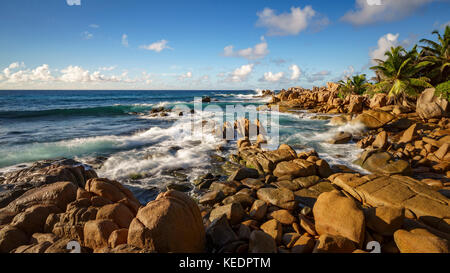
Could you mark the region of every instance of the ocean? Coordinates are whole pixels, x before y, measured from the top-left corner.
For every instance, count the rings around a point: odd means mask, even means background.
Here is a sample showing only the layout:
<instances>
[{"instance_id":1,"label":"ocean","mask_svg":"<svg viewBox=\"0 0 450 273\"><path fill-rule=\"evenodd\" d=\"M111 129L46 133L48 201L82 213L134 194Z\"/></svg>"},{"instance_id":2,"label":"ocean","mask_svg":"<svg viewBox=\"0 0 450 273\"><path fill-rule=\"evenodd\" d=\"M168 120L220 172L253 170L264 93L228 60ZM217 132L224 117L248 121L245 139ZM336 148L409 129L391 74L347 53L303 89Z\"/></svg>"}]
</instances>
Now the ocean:
<instances>
[{"instance_id":1,"label":"ocean","mask_svg":"<svg viewBox=\"0 0 450 273\"><path fill-rule=\"evenodd\" d=\"M190 123L191 117L187 115L179 116L177 112L171 112L163 116L148 113L155 107L164 107L170 109L176 106L184 105L194 109L194 98L210 96L211 103L224 109L228 105L259 106L267 102L270 98L259 97L258 91L249 90L237 91L130 91L84 91L76 90L26 91L0 91L0 173L24 167L37 160L67 158L72 158L87 164L101 161L96 170L99 176L118 180L127 186L145 203L153 198L157 192L170 184L189 184L200 175L211 172L218 157L226 157L235 150L235 141L225 142L211 134L203 134L201 140L193 139L186 128ZM361 151L354 143L338 145L333 145L325 142L340 130L352 132L362 131L360 127L347 125L343 128L329 125L329 120L310 119L316 114L299 111L294 113L279 113L279 143L287 143L298 151L314 149L330 164L341 164L360 170L352 163ZM214 118L211 112L204 111L200 114L206 120ZM217 151L218 144L228 149Z\"/></svg>"}]
</instances>

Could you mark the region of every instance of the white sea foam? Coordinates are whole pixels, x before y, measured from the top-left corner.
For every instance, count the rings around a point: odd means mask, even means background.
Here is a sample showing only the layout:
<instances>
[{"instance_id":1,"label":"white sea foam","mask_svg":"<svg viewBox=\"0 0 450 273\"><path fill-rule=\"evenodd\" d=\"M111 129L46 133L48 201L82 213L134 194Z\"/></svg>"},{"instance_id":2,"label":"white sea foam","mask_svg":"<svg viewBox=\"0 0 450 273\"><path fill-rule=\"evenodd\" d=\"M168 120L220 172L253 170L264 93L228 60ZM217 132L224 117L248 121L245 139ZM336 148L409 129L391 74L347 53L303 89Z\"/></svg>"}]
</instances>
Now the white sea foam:
<instances>
[{"instance_id":1,"label":"white sea foam","mask_svg":"<svg viewBox=\"0 0 450 273\"><path fill-rule=\"evenodd\" d=\"M363 150L358 148L355 143L341 144L329 144L327 141L334 137L339 132L347 132L353 134L360 134L366 129L364 125L359 123L357 124L349 123L339 126L333 126L319 121L315 122L311 118L318 115L302 110L295 113L280 113L280 115L292 120L292 123L284 123L280 129L284 132L280 142L295 145L305 146L305 148L298 148L296 152L300 152L314 148L319 152L320 157L324 159L331 165L344 165L362 173L368 172L353 163L358 157ZM301 122L307 120L308 122ZM272 149L277 147L271 147Z\"/></svg>"},{"instance_id":2,"label":"white sea foam","mask_svg":"<svg viewBox=\"0 0 450 273\"><path fill-rule=\"evenodd\" d=\"M26 144L18 147L9 147L4 152L0 147L0 153L4 155L0 160L0 166L8 166L22 162L27 162L51 158L58 158L65 157L69 158L86 156L96 154L108 154L121 151L137 149L138 148L153 145L164 147L174 146L177 145L182 146L193 139L201 139L199 135L192 135L190 129L191 125L190 120L191 116L180 117L169 128L159 127L153 127L147 130L136 133L132 135L113 135L79 138L55 142ZM201 145L216 143L209 135L205 134ZM204 118L206 119L211 115L205 111Z\"/></svg>"},{"instance_id":3,"label":"white sea foam","mask_svg":"<svg viewBox=\"0 0 450 273\"><path fill-rule=\"evenodd\" d=\"M163 101L156 104L155 103L155 107L165 107L172 106L178 104L192 103L193 101L186 102L186 101Z\"/></svg>"},{"instance_id":4,"label":"white sea foam","mask_svg":"<svg viewBox=\"0 0 450 273\"><path fill-rule=\"evenodd\" d=\"M214 96L223 97L232 97L236 95L234 94L217 94Z\"/></svg>"},{"instance_id":5,"label":"white sea foam","mask_svg":"<svg viewBox=\"0 0 450 273\"><path fill-rule=\"evenodd\" d=\"M365 130L365 126L361 123L354 123L356 124L350 123L346 123L346 124L336 127L332 127L327 131L323 133L315 134L314 138L319 141L325 141L329 140L338 133L341 132L345 132L353 134L357 134L361 133Z\"/></svg>"},{"instance_id":6,"label":"white sea foam","mask_svg":"<svg viewBox=\"0 0 450 273\"><path fill-rule=\"evenodd\" d=\"M135 173L144 173L148 176L160 176L164 171L180 169L188 169L190 176L194 176L209 166L209 152L215 149L217 145L223 142L211 134L203 134L199 132L196 134L190 130L191 125L190 121L190 117L184 117L168 128L154 127L144 132L139 136L145 139L157 139L158 141L153 145L144 149L134 150L128 150L114 154L108 158L99 171L100 176L110 177L114 179L124 179ZM208 113L200 113L207 117Z\"/></svg>"}]
</instances>

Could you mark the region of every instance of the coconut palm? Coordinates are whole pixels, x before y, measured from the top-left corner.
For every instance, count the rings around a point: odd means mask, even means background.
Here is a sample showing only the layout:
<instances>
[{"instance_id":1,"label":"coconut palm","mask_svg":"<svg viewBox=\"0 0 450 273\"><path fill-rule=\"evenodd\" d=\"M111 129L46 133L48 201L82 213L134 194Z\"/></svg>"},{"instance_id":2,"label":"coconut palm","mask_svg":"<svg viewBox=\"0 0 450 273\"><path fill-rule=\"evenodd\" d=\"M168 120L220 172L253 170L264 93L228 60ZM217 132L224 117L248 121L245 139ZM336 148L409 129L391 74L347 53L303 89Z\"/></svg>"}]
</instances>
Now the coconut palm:
<instances>
[{"instance_id":1,"label":"coconut palm","mask_svg":"<svg viewBox=\"0 0 450 273\"><path fill-rule=\"evenodd\" d=\"M426 44L426 46L421 46L423 59L432 63L431 68L429 74L433 84L437 85L439 83L444 82L449 80L450 76L450 26L446 26L443 36L436 30L431 33L437 36L437 42L431 40L425 39L421 39L420 42Z\"/></svg>"},{"instance_id":2,"label":"coconut palm","mask_svg":"<svg viewBox=\"0 0 450 273\"><path fill-rule=\"evenodd\" d=\"M362 74L360 75L356 75L352 77L348 77L346 82L342 80L338 82L342 85L341 86L340 90L344 95L351 94L363 94L366 90L369 84L366 78L366 74Z\"/></svg>"},{"instance_id":3,"label":"coconut palm","mask_svg":"<svg viewBox=\"0 0 450 273\"><path fill-rule=\"evenodd\" d=\"M425 88L433 86L429 83L430 79L419 74L423 69L425 67L432 63L429 61L418 61L419 54L415 45L412 50L406 51L403 47L399 46L397 47L391 47L392 50L385 52L386 60L374 59L379 64L370 68L376 71L380 78L380 81L374 85L374 92L387 92L389 97L394 100L395 104L406 100L408 96L415 96Z\"/></svg>"}]
</instances>

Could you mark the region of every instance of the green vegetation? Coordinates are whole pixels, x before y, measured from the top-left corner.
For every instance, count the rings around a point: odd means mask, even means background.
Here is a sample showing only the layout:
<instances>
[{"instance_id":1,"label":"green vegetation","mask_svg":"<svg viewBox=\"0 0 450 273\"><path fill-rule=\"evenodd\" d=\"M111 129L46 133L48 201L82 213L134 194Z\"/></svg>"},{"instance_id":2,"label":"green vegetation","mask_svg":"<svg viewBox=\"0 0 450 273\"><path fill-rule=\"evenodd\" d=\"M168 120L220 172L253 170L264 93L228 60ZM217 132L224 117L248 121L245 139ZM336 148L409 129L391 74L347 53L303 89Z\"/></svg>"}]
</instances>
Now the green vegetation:
<instances>
[{"instance_id":1,"label":"green vegetation","mask_svg":"<svg viewBox=\"0 0 450 273\"><path fill-rule=\"evenodd\" d=\"M339 81L340 87L338 96L346 98L344 97L351 94L356 94L360 95L364 93L370 85L367 80L365 74L360 74L362 75L358 75L351 77L348 78L347 81L342 81L344 80Z\"/></svg>"},{"instance_id":2,"label":"green vegetation","mask_svg":"<svg viewBox=\"0 0 450 273\"><path fill-rule=\"evenodd\" d=\"M433 86L429 83L430 79L424 76L419 76L425 67L432 63L428 61L419 61L419 55L417 51L417 46L415 46L410 51L406 51L403 47L399 46L397 47L392 47L391 50L386 52L385 55L387 57L385 61L377 59L375 61L379 64L370 68L377 71L380 78L379 82L375 84L374 91L387 91L389 97L393 98L397 103L406 99L406 96L415 96L425 88Z\"/></svg>"},{"instance_id":3,"label":"green vegetation","mask_svg":"<svg viewBox=\"0 0 450 273\"><path fill-rule=\"evenodd\" d=\"M436 88L435 95L439 97L447 99L449 102L450 100L450 81L449 81L442 83L436 86Z\"/></svg>"},{"instance_id":4,"label":"green vegetation","mask_svg":"<svg viewBox=\"0 0 450 273\"><path fill-rule=\"evenodd\" d=\"M420 40L421 44L419 53L417 44L412 49L408 51L401 46L393 47L385 53L385 60L376 59L377 65L370 68L376 73L376 79L374 84L367 83L364 75L359 75L341 82L340 92L344 97L348 94L362 94L360 93L372 94L382 92L387 93L391 100L396 103L400 103L418 95L426 88L436 86L436 94L449 99L450 61L450 26L446 26L443 36L437 30L431 33L437 36L437 41L425 39Z\"/></svg>"}]
</instances>

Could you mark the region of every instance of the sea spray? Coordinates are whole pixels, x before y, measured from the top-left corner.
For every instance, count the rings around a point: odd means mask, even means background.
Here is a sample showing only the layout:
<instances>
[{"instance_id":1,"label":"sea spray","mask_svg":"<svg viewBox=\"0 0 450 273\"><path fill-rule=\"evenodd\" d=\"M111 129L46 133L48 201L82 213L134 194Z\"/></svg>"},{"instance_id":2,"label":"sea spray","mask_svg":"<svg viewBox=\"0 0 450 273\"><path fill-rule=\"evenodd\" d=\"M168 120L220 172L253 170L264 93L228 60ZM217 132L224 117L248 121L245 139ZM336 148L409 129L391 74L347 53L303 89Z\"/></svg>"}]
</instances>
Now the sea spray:
<instances>
[{"instance_id":1,"label":"sea spray","mask_svg":"<svg viewBox=\"0 0 450 273\"><path fill-rule=\"evenodd\" d=\"M192 126L190 117L184 116L170 127L146 131L144 134L150 138L158 138L161 140L153 145L144 148L124 151L112 155L104 162L102 167L97 172L102 176L116 179L129 186L135 192L139 193L153 188L161 190L172 183L192 182L198 176L210 171L211 167L211 156L219 145L227 145L222 139L209 132L200 132L199 135L193 135L190 127ZM173 176L173 172L177 172L178 174L185 175L185 179L178 179ZM139 182L131 179L134 176L139 177ZM147 194L143 194L143 200L149 198ZM202 113L206 118L209 113Z\"/></svg>"}]
</instances>

